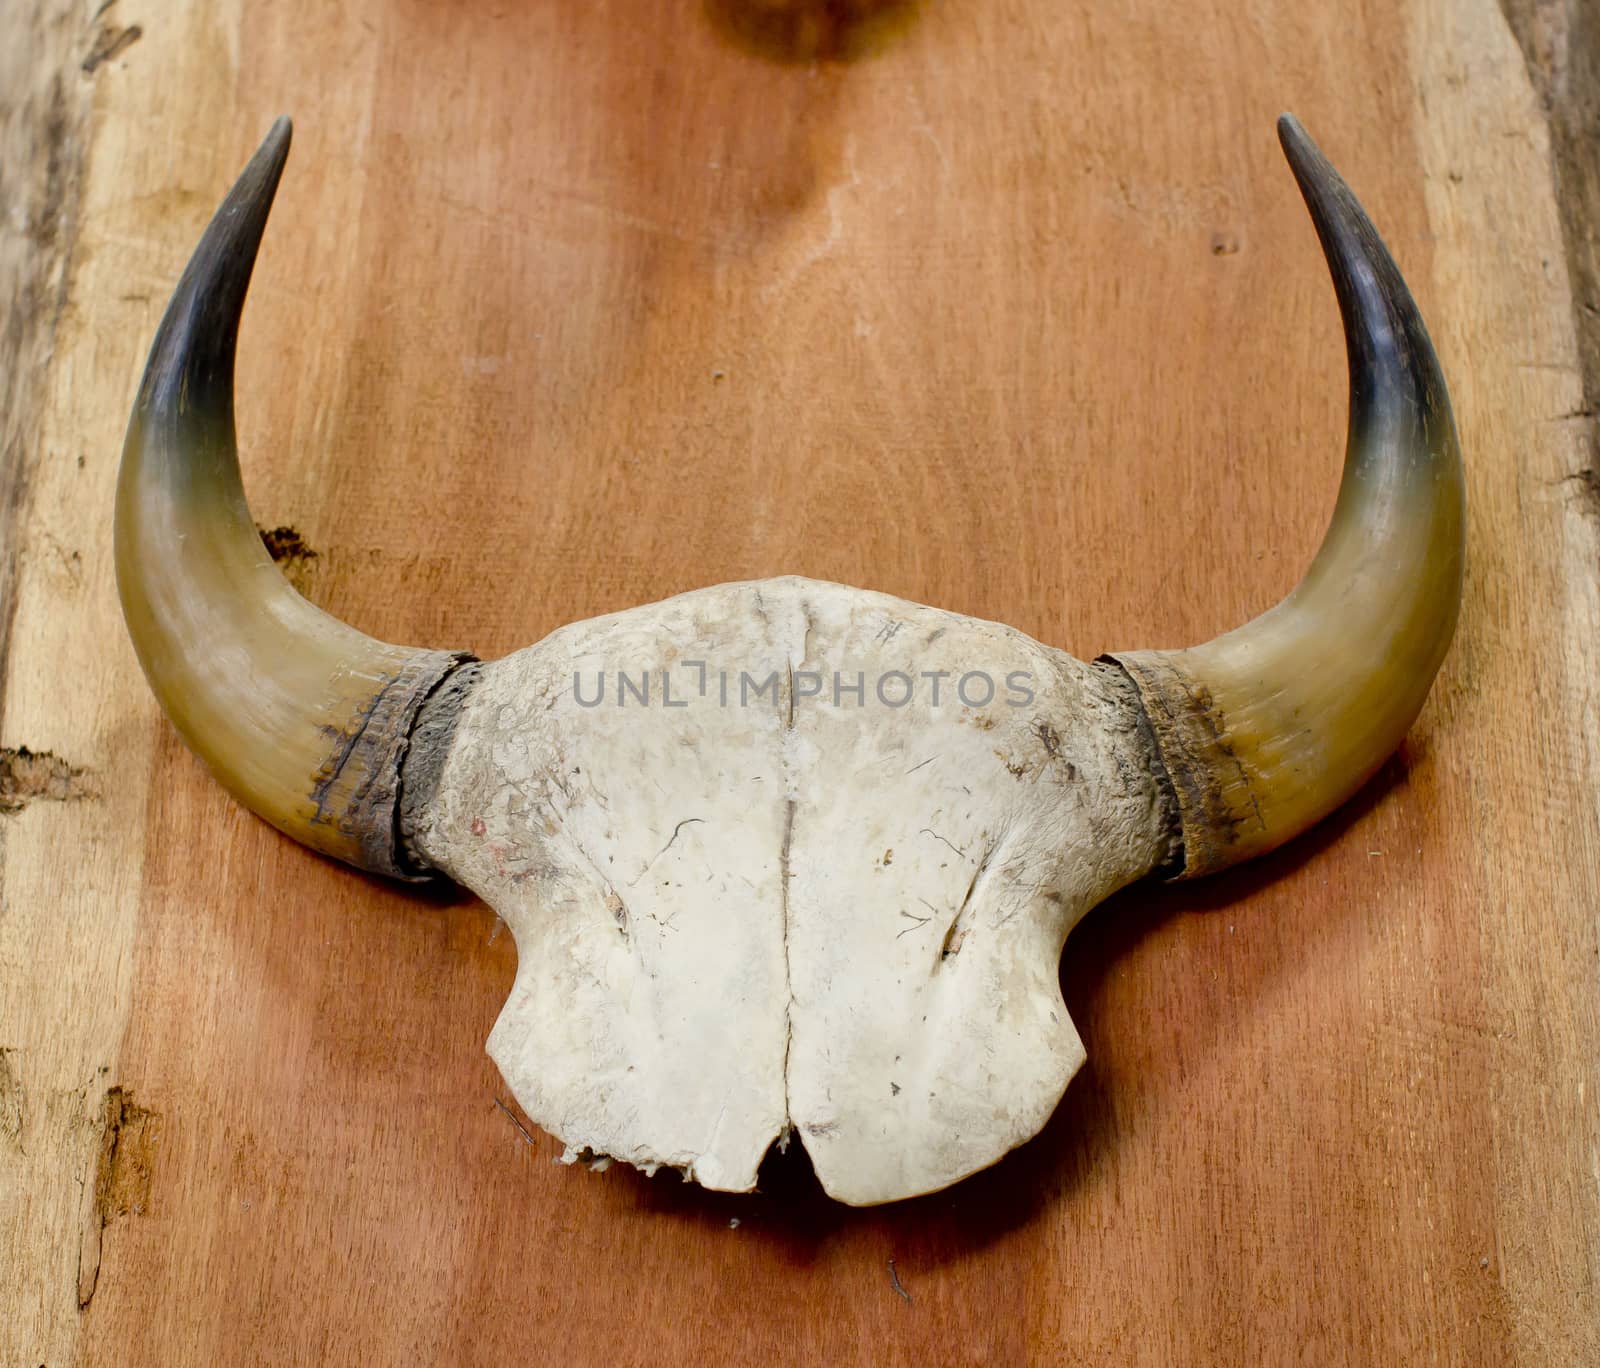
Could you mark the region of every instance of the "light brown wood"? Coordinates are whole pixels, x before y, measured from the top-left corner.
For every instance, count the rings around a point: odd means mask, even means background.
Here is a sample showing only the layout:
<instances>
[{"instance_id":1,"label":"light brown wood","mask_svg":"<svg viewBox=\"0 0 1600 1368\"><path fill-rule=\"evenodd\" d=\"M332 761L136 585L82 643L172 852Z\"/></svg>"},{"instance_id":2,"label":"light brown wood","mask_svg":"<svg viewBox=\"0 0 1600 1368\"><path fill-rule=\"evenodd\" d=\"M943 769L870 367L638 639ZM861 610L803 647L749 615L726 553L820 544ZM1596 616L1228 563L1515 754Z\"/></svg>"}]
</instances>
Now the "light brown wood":
<instances>
[{"instance_id":1,"label":"light brown wood","mask_svg":"<svg viewBox=\"0 0 1600 1368\"><path fill-rule=\"evenodd\" d=\"M21 1363L720 1362L1579 1363L1600 1359L1596 968L1600 865L1597 533L1584 496L1590 432L1546 116L1511 29L1491 0L1269 7L924 0L848 28L857 0L799 25L770 0L715 5L397 0L357 5L29 0L0 14L5 138L2 281L62 278L60 304L22 318L4 433L0 746L50 752L64 769L0 821L0 1344ZM1456 649L1403 751L1346 811L1272 858L1199 885L1132 890L1094 914L1069 943L1061 980L1091 1060L1041 1138L944 1195L866 1213L829 1204L796 1154L770 1160L759 1196L719 1197L662 1177L560 1168L551 1139L521 1134L481 1045L514 972L514 949L481 904L413 894L318 860L231 805L160 719L122 634L110 564L111 493L129 401L161 308L208 214L275 113L293 113L298 137L244 323L239 420L256 517L306 539L295 573L313 599L377 636L503 653L566 621L725 579L807 573L1005 621L1077 653L1202 640L1273 602L1301 573L1333 505L1345 386L1333 296L1271 125L1292 107L1363 196L1417 292L1453 388L1470 480L1469 584ZM59 233L18 234L51 201Z\"/></svg>"}]
</instances>

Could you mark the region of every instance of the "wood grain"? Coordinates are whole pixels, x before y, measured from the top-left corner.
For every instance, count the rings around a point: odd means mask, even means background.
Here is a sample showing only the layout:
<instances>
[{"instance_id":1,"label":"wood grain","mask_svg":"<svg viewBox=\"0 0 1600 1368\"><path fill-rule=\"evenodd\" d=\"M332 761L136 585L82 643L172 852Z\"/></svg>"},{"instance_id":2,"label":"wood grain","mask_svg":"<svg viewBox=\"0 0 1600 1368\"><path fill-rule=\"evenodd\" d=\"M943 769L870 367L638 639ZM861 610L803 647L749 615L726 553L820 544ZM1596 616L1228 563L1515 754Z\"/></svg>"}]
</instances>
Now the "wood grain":
<instances>
[{"instance_id":1,"label":"wood grain","mask_svg":"<svg viewBox=\"0 0 1600 1368\"><path fill-rule=\"evenodd\" d=\"M65 4L34 0L0 13L0 44L69 115L55 144L32 135L50 104L5 104L7 226L39 198L11 168L57 165L71 213L55 245L0 239L5 280L62 282L5 421L0 746L46 750L80 771L81 791L0 817L0 1345L19 1363L485 1362L559 1354L574 1362L1584 1363L1600 1358L1596 959L1600 858L1597 530L1585 499L1586 407L1546 114L1510 28L1491 0L1161 7L1013 0L831 5L805 23L777 4L457 0ZM770 1159L754 1198L558 1166L550 1138L520 1133L482 1046L515 967L492 913L464 897L420 897L317 860L230 805L159 718L121 631L110 562L110 497L128 405L158 315L206 216L275 113L292 112L298 136L244 324L239 421L257 520L296 529L314 553L294 569L309 596L375 635L499 654L568 621L725 579L800 572L1007 621L1078 654L1202 640L1274 602L1304 568L1333 504L1345 387L1333 296L1271 127L1292 107L1356 186L1414 285L1452 383L1470 478L1469 582L1459 638L1427 710L1398 757L1345 812L1274 857L1201 885L1134 889L1093 914L1068 945L1061 982L1091 1059L1043 1136L990 1171L941 1195L866 1213L829 1204L796 1153Z\"/></svg>"}]
</instances>

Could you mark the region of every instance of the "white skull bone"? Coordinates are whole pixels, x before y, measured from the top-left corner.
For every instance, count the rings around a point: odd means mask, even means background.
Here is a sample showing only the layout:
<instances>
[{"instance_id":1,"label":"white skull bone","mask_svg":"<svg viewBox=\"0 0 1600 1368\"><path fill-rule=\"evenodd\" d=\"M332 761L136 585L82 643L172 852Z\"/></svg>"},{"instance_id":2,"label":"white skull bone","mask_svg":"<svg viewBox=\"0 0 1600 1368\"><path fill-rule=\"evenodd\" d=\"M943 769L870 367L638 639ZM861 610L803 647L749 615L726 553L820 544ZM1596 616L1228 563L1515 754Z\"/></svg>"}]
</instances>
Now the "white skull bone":
<instances>
[{"instance_id":1,"label":"white skull bone","mask_svg":"<svg viewBox=\"0 0 1600 1368\"><path fill-rule=\"evenodd\" d=\"M1061 943L1082 912L1153 868L1171 844L1131 685L1115 666L1088 666L1005 627L833 584L783 579L721 586L571 627L483 669L465 704L435 794L412 835L425 858L495 906L517 936L519 975L488 1048L527 1114L574 1148L648 1167L673 1165L708 1187L750 1190L768 1146L793 1127L829 1194L852 1203L878 1202L939 1188L995 1160L1041 1128L1084 1056L1057 987Z\"/></svg>"}]
</instances>

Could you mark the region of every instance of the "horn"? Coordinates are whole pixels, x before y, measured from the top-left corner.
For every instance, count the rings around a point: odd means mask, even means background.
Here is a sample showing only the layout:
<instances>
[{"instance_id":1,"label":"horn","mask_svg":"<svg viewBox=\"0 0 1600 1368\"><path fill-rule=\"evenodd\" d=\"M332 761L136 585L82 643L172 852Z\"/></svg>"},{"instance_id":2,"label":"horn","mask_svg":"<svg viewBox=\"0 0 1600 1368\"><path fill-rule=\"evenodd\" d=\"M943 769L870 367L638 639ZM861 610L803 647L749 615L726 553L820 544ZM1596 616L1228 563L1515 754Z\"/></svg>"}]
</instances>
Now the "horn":
<instances>
[{"instance_id":1,"label":"horn","mask_svg":"<svg viewBox=\"0 0 1600 1368\"><path fill-rule=\"evenodd\" d=\"M1430 339L1403 278L1357 199L1297 122L1286 114L1278 121L1279 138L1314 222L1333 278L1345 330L1350 379L1348 444L1341 486L1329 531L1304 580L1281 603L1239 629L1190 650L1121 653L1107 657L1133 678L1176 799L1183 849L1179 878L1210 873L1271 850L1313 825L1357 790L1392 753L1419 712L1452 638L1461 600L1464 548L1464 493L1459 448L1446 387Z\"/></svg>"},{"instance_id":2,"label":"horn","mask_svg":"<svg viewBox=\"0 0 1600 1368\"><path fill-rule=\"evenodd\" d=\"M239 469L233 410L233 381L238 326L252 269L289 147L291 123L278 120L207 228L169 304L150 353L126 438L116 497L115 562L124 615L142 667L163 709L191 748L240 802L283 832L315 850L370 871L407 879L426 875L399 832L401 771L416 713L465 654L396 646L367 637L308 603L286 581L267 553L247 506Z\"/></svg>"}]
</instances>

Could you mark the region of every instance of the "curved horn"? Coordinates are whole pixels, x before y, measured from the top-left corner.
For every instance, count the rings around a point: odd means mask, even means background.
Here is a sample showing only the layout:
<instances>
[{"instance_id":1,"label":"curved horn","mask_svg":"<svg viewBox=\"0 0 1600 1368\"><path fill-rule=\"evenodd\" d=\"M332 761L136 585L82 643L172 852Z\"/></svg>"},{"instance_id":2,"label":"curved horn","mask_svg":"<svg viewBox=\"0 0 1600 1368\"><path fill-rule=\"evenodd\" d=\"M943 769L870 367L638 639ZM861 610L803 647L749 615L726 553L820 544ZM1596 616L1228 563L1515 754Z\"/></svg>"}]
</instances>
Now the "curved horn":
<instances>
[{"instance_id":1,"label":"curved horn","mask_svg":"<svg viewBox=\"0 0 1600 1368\"><path fill-rule=\"evenodd\" d=\"M123 610L140 662L163 709L196 754L243 804L300 843L365 869L402 878L420 875L398 832L399 773L416 712L463 655L390 645L361 634L309 604L287 583L265 550L244 498L234 429L233 380L238 325L255 257L288 151L292 127L280 118L215 215L176 289L153 344L126 437L115 510L115 562Z\"/></svg>"},{"instance_id":2,"label":"curved horn","mask_svg":"<svg viewBox=\"0 0 1600 1368\"><path fill-rule=\"evenodd\" d=\"M1458 614L1463 571L1464 495L1459 449L1446 387L1426 329L1398 269L1351 191L1294 119L1284 114L1278 132L1327 256L1343 318L1350 374L1349 435L1342 483L1329 532L1303 581L1284 601L1243 627L1190 650L1112 655L1137 687L1177 799L1183 844L1182 878L1209 873L1271 850L1314 824L1357 790L1394 750L1418 713L1449 645Z\"/></svg>"}]
</instances>

